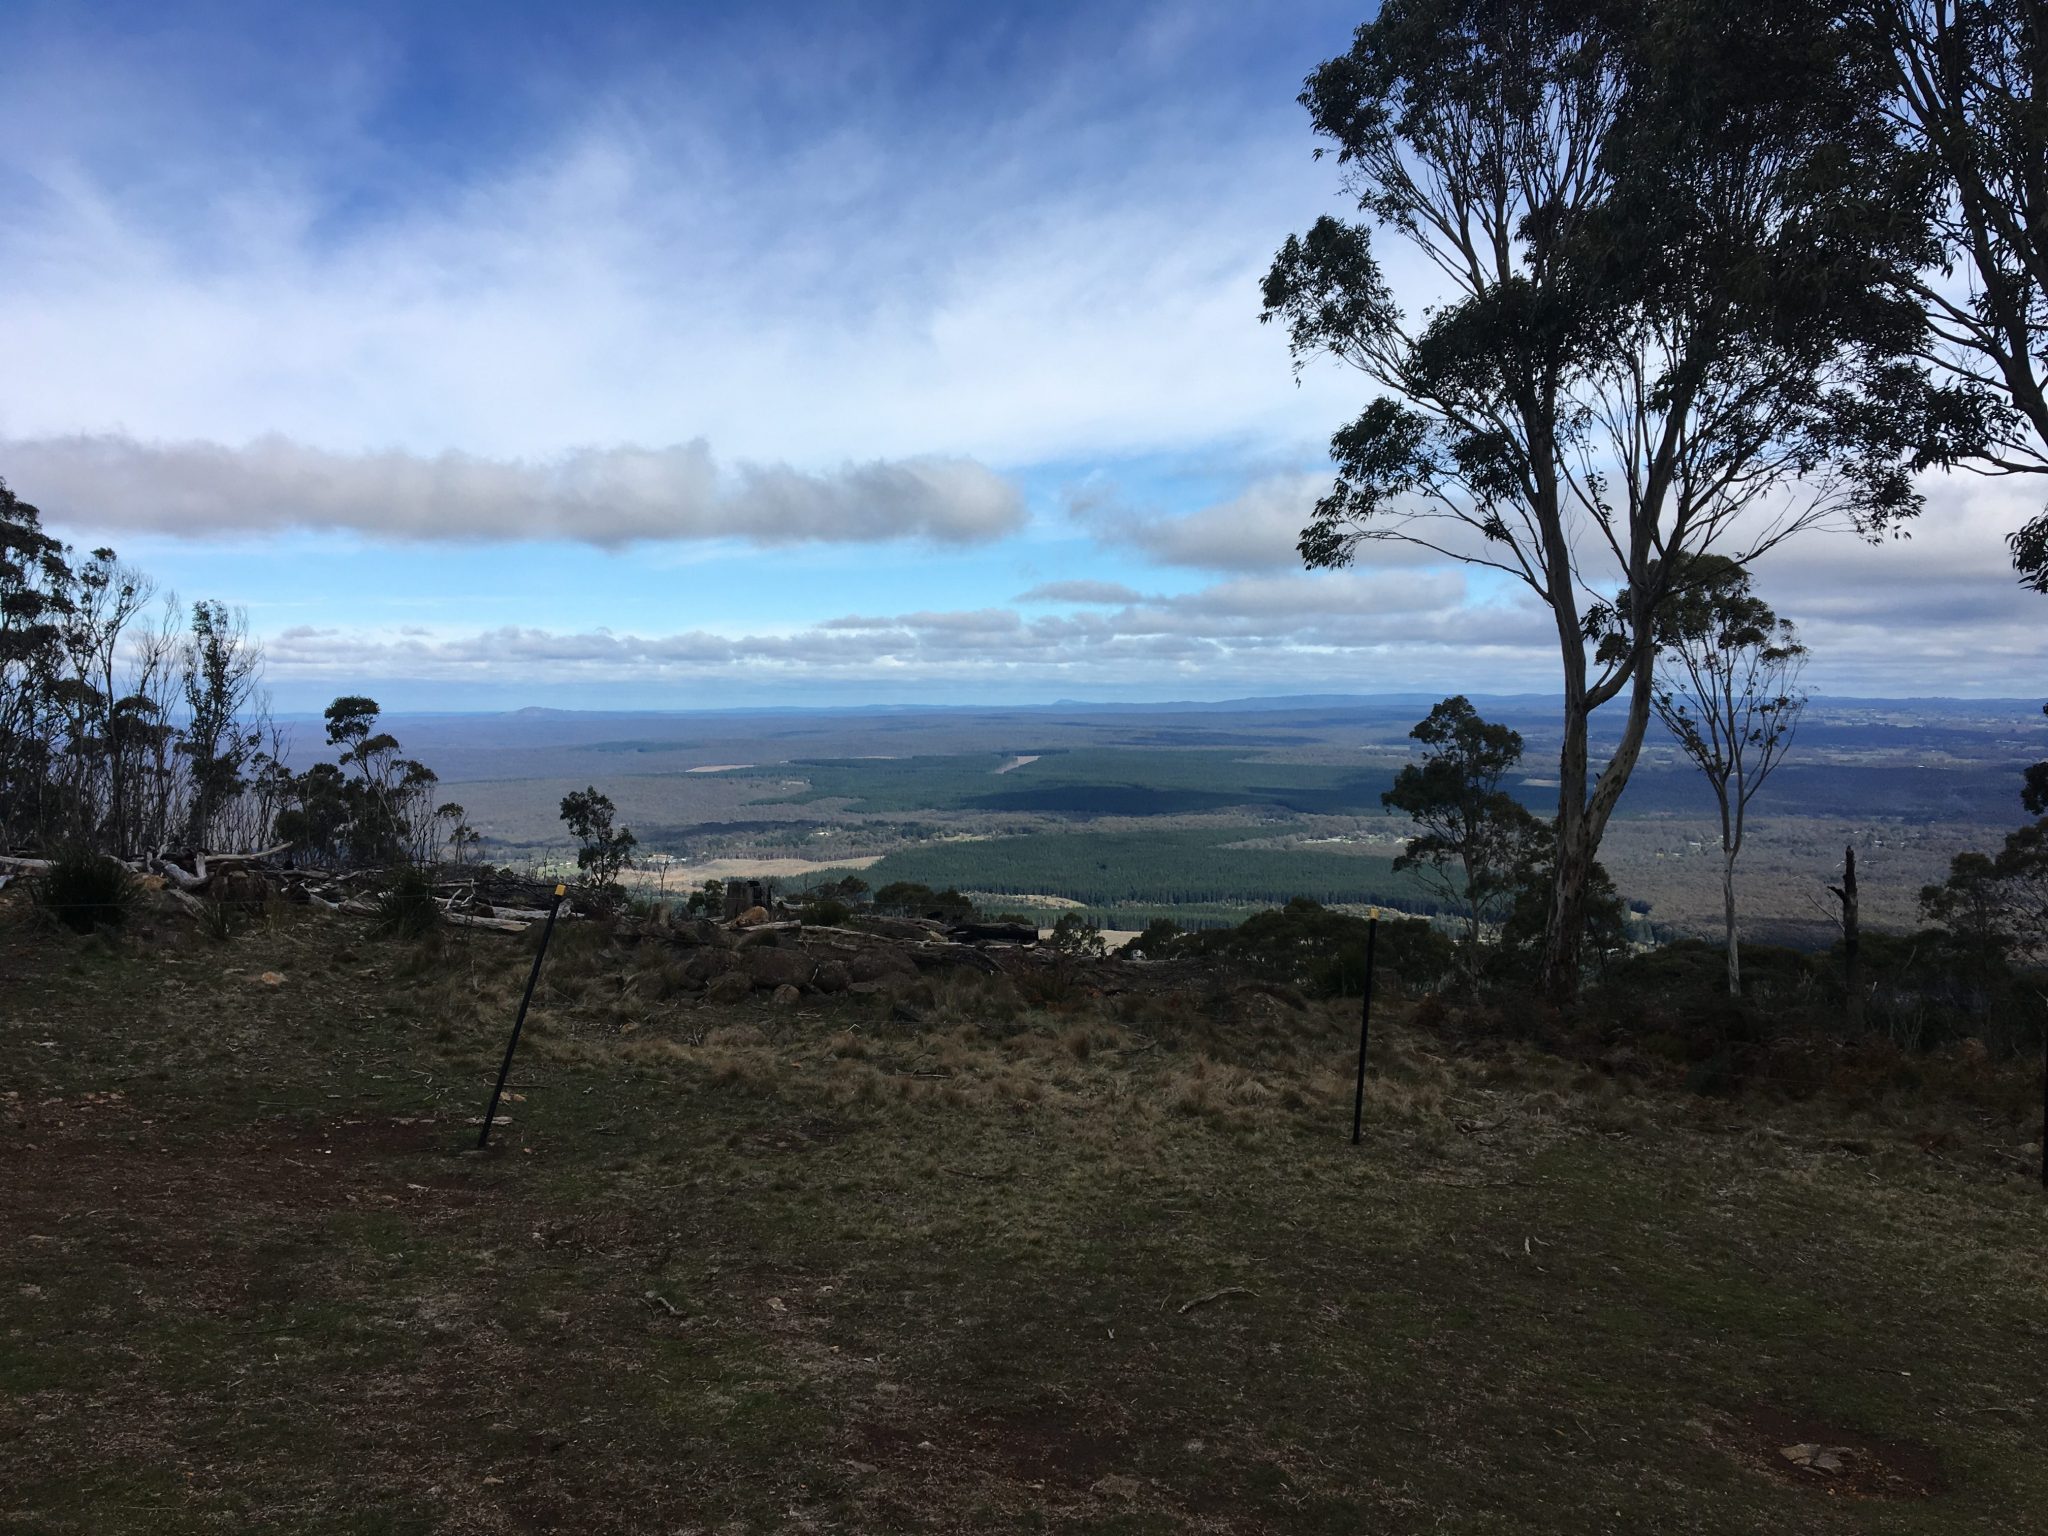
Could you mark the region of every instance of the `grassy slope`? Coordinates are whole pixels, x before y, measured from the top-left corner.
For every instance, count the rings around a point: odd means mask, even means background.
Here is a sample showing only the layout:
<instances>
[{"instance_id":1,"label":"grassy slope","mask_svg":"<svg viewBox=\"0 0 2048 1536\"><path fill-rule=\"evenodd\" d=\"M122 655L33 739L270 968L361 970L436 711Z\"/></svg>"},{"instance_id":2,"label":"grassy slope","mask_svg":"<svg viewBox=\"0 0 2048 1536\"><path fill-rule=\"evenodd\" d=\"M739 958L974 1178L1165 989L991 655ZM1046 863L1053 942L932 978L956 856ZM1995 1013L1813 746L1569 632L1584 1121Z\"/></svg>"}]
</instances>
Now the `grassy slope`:
<instances>
[{"instance_id":1,"label":"grassy slope","mask_svg":"<svg viewBox=\"0 0 2048 1536\"><path fill-rule=\"evenodd\" d=\"M1461 1062L1396 1022L1380 1032L1368 1147L1347 1146L1349 1017L1190 993L1037 1013L1001 990L946 989L917 1024L872 1011L705 1010L662 993L664 955L609 950L571 929L541 995L498 1155L461 1156L499 1050L524 951L491 935L418 957L320 920L283 918L219 947L192 938L115 948L0 928L0 1531L814 1530L1935 1532L2040 1530L2041 1196L2012 1157L2020 1128L1955 1121L1962 1147L1928 1156L1911 1141L1933 1112L1908 1106L1860 1119L1642 1095L1516 1055ZM1809 1424L1826 1438L1921 1442L1940 1456L1944 1489L1931 1498L1861 1499L1782 1466L1776 1447Z\"/></svg>"}]
</instances>

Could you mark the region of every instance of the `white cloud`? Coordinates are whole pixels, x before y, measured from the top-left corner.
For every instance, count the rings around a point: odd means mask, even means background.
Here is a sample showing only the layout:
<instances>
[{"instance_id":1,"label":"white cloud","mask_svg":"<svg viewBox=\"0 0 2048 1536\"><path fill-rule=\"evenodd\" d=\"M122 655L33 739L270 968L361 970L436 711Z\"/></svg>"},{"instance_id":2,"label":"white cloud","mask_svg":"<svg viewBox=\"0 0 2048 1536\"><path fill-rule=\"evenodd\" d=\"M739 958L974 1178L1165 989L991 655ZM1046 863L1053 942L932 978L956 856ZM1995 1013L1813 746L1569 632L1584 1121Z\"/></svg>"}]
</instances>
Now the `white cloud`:
<instances>
[{"instance_id":1,"label":"white cloud","mask_svg":"<svg viewBox=\"0 0 2048 1536\"><path fill-rule=\"evenodd\" d=\"M1049 603L1089 605L1128 605L1145 601L1141 593L1121 583L1088 579L1069 579L1040 584L1017 596L1013 601L1030 604Z\"/></svg>"},{"instance_id":2,"label":"white cloud","mask_svg":"<svg viewBox=\"0 0 2048 1536\"><path fill-rule=\"evenodd\" d=\"M1249 115L1220 116L1194 96L1129 107L1110 78L1045 76L1023 100L991 101L961 124L891 125L878 102L829 128L810 115L756 144L758 105L731 79L716 94L628 81L532 126L515 153L482 162L453 183L408 175L395 146L378 142L377 69L337 60L337 81L308 81L321 127L307 140L215 131L216 104L160 99L181 87L139 70L122 80L77 53L37 72L34 59L0 60L0 178L18 193L0 235L0 334L8 338L0 434L25 439L122 430L144 440L241 442L272 432L327 449L547 457L585 443L712 441L724 455L817 470L846 460L956 454L1003 466L1244 436L1293 442L1325 433L1356 395L1318 370L1297 390L1280 332L1257 324L1258 280L1283 236L1322 207L1331 189L1283 77ZM852 107L834 60L818 59L816 115Z\"/></svg>"},{"instance_id":3,"label":"white cloud","mask_svg":"<svg viewBox=\"0 0 2048 1536\"><path fill-rule=\"evenodd\" d=\"M923 538L946 543L981 542L1013 532L1025 519L1016 488L972 460L930 458L848 465L822 474L754 464L722 477L704 441L660 449L577 449L545 461L494 460L452 451L430 456L402 452L336 453L270 435L237 449L207 442L143 443L124 436L98 435L0 442L0 462L11 482L51 519L105 529L179 533L345 529L384 539L471 541L567 538L610 548L635 541L730 539L761 545Z\"/></svg>"},{"instance_id":4,"label":"white cloud","mask_svg":"<svg viewBox=\"0 0 2048 1536\"><path fill-rule=\"evenodd\" d=\"M1465 606L1462 578L1437 572L1422 580L1345 573L1233 581L1181 596L1148 599L1121 609L1026 617L1008 608L837 617L789 634L727 636L703 632L645 636L601 630L561 633L534 628L506 628L470 634L367 633L309 626L286 630L267 642L268 665L281 684L368 677L450 681L516 676L537 685L582 682L657 684L1017 681L1125 686L1141 678L1203 686L1414 686L1422 675L1453 676L1478 664L1528 682L1527 645L1543 629L1537 617L1518 607Z\"/></svg>"},{"instance_id":5,"label":"white cloud","mask_svg":"<svg viewBox=\"0 0 2048 1536\"><path fill-rule=\"evenodd\" d=\"M1275 476L1259 481L1234 498L1182 516L1146 514L1083 500L1071 510L1102 542L1128 546L1158 564L1228 571L1299 569L1301 561L1295 544L1312 514L1316 500L1330 488L1329 474Z\"/></svg>"},{"instance_id":6,"label":"white cloud","mask_svg":"<svg viewBox=\"0 0 2048 1536\"><path fill-rule=\"evenodd\" d=\"M1298 538L1311 519L1318 500L1332 488L1332 471L1266 475L1230 499L1181 515L1135 510L1101 494L1080 493L1069 498L1069 514L1105 546L1131 549L1155 564L1219 571L1242 572L1301 570ZM1384 541L1359 552L1359 564L1376 568L1436 563L1443 557L1413 545Z\"/></svg>"}]
</instances>

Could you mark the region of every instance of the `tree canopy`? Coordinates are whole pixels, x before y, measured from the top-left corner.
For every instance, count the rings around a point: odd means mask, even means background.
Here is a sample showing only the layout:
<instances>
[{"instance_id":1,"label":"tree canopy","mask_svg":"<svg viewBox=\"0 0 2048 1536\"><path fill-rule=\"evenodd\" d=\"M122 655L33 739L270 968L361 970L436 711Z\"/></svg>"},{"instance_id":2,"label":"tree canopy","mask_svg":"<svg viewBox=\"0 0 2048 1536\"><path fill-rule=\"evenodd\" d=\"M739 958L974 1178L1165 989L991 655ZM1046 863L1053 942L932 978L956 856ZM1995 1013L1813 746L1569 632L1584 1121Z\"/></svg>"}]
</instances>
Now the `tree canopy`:
<instances>
[{"instance_id":1,"label":"tree canopy","mask_svg":"<svg viewBox=\"0 0 2048 1536\"><path fill-rule=\"evenodd\" d=\"M1957 456L1975 441L1968 404L1930 382L1919 361L1927 320L1907 285L1938 249L1883 102L1886 57L1814 0L1619 6L1571 0L1389 0L1344 54L1312 72L1301 97L1365 220L1323 219L1282 246L1264 282L1264 318L1285 323L1297 363L1330 356L1363 372L1375 394L1331 439L1337 477L1299 539L1309 567L1347 565L1379 540L1401 540L1511 576L1551 612L1561 655L1566 711L1546 978L1556 993L1576 988L1585 883L1602 833L1634 765L1650 713L1656 615L1684 561L1715 549L1746 564L1796 531L1832 521L1874 536L1918 511L1913 471ZM1402 239L1428 259L1434 280L1397 297L1377 236ZM1627 704L1619 744L1595 778L1587 762L1590 714L1616 699ZM1586 595L1623 590L1624 607Z\"/></svg>"}]
</instances>

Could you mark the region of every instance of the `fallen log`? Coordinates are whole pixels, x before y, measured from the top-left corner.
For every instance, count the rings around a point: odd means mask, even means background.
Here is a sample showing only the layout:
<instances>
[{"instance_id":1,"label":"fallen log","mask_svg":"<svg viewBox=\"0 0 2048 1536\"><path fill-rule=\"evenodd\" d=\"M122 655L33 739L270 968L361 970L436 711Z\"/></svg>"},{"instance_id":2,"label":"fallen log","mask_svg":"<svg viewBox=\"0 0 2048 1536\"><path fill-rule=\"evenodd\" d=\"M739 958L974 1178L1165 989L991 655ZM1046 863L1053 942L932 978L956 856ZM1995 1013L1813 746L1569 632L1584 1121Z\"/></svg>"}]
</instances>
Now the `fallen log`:
<instances>
[{"instance_id":1,"label":"fallen log","mask_svg":"<svg viewBox=\"0 0 2048 1536\"><path fill-rule=\"evenodd\" d=\"M210 922L214 916L207 906L197 898L178 888L172 886L165 888L164 894L194 917L204 922Z\"/></svg>"},{"instance_id":2,"label":"fallen log","mask_svg":"<svg viewBox=\"0 0 2048 1536\"><path fill-rule=\"evenodd\" d=\"M285 843L265 849L236 852L198 852L195 868L203 872L207 860L219 867L230 867L268 859L290 851L291 844Z\"/></svg>"},{"instance_id":3,"label":"fallen log","mask_svg":"<svg viewBox=\"0 0 2048 1536\"><path fill-rule=\"evenodd\" d=\"M443 920L453 925L484 928L489 930L512 933L525 933L533 926L530 922L451 911L443 911Z\"/></svg>"},{"instance_id":4,"label":"fallen log","mask_svg":"<svg viewBox=\"0 0 2048 1536\"><path fill-rule=\"evenodd\" d=\"M181 892L195 891L204 887L208 878L203 869L197 874L185 870L169 859L160 856L154 862L156 871L167 879Z\"/></svg>"}]
</instances>

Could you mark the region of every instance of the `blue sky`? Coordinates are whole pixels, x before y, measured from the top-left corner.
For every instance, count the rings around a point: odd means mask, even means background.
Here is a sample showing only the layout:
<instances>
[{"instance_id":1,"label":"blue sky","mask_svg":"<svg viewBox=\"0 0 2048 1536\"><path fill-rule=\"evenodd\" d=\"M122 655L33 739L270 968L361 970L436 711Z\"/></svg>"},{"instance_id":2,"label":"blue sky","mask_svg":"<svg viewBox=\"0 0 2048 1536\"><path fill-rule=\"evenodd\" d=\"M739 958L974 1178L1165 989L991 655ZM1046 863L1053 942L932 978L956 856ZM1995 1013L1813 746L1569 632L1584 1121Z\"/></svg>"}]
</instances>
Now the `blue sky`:
<instances>
[{"instance_id":1,"label":"blue sky","mask_svg":"<svg viewBox=\"0 0 2048 1536\"><path fill-rule=\"evenodd\" d=\"M110 543L176 593L246 605L282 709L365 688L395 708L1211 697L1316 691L1544 690L1556 674L1544 617L1496 581L1412 556L1353 573L1301 573L1291 545L1327 469L1327 434L1360 404L1356 379L1316 368L1295 379L1280 336L1257 323L1257 281L1279 241L1337 203L1294 97L1303 73L1347 42L1357 7L1295 0L1286 5L351 6L8 5L0 78L0 475L80 544ZM2028 511L2010 488L1962 478L1929 483L1930 510L1911 543L1874 550L1818 535L1773 557L1760 586L1808 632L1816 686L1842 694L2028 694L2039 688L2038 602L2012 588L1999 537Z\"/></svg>"}]
</instances>

